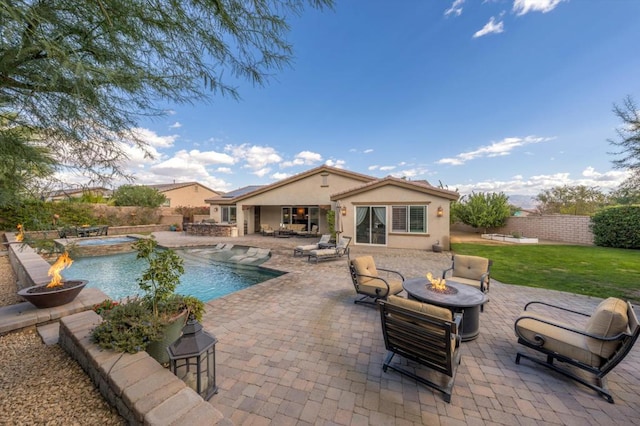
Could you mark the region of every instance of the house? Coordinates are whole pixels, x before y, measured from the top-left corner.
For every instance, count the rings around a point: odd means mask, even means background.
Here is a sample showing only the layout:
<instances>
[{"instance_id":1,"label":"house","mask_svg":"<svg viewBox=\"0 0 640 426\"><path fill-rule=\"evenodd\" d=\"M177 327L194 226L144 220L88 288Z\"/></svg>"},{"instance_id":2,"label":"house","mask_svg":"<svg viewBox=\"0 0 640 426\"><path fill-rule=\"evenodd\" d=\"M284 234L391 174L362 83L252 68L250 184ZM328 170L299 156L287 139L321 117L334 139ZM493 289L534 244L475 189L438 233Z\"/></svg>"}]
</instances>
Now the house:
<instances>
[{"instance_id":1,"label":"house","mask_svg":"<svg viewBox=\"0 0 640 426\"><path fill-rule=\"evenodd\" d=\"M324 165L268 185L247 187L205 200L210 204L210 217L219 223L238 223L238 235L260 232L260 224L268 224L276 229L282 224L304 224L308 230L314 225L318 225L320 233L328 233L327 211L335 210L336 232L353 237L352 244L380 245L388 247L430 249L438 241L445 249L449 249L449 204L459 198L459 193L432 186L425 181L411 181L390 177L382 179Z\"/></svg>"},{"instance_id":2,"label":"house","mask_svg":"<svg viewBox=\"0 0 640 426\"><path fill-rule=\"evenodd\" d=\"M157 190L166 196L167 200L162 207L196 207L207 206L206 199L218 196L222 194L196 182L191 182L175 183L167 184L145 185Z\"/></svg>"}]
</instances>

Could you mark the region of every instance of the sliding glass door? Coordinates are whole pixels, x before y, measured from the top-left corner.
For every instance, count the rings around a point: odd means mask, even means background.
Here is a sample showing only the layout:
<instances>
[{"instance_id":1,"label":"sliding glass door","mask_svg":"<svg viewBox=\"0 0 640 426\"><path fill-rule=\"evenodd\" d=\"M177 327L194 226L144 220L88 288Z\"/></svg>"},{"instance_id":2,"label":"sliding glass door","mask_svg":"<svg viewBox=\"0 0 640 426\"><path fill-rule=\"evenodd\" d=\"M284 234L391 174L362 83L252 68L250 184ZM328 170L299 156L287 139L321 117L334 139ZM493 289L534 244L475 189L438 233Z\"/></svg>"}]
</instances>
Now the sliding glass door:
<instances>
[{"instance_id":1,"label":"sliding glass door","mask_svg":"<svg viewBox=\"0 0 640 426\"><path fill-rule=\"evenodd\" d=\"M356 243L365 244L371 244L386 245L386 207L368 206L356 206Z\"/></svg>"}]
</instances>

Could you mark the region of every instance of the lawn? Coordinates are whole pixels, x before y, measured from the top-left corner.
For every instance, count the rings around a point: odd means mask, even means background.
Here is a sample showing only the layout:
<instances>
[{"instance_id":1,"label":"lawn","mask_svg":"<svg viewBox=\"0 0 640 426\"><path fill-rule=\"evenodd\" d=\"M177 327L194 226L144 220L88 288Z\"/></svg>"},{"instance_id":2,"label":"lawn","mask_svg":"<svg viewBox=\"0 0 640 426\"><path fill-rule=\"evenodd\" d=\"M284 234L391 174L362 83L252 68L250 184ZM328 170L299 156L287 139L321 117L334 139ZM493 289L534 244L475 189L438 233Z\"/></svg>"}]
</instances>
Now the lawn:
<instances>
[{"instance_id":1,"label":"lawn","mask_svg":"<svg viewBox=\"0 0 640 426\"><path fill-rule=\"evenodd\" d=\"M505 283L564 291L603 298L613 296L640 303L640 251L587 246L555 245L504 245L473 243L452 243L451 250L456 253L486 257L492 260L491 276L498 281Z\"/></svg>"}]
</instances>

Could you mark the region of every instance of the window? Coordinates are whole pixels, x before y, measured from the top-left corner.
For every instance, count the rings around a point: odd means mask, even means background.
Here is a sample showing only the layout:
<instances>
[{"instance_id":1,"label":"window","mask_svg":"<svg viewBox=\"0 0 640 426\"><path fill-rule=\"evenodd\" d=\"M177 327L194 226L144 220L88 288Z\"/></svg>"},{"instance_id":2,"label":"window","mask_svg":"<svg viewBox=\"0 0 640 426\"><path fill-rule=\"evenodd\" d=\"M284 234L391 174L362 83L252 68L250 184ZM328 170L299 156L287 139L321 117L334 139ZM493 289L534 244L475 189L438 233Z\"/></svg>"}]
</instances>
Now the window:
<instances>
[{"instance_id":1,"label":"window","mask_svg":"<svg viewBox=\"0 0 640 426\"><path fill-rule=\"evenodd\" d=\"M236 222L236 207L234 206L225 206L221 207L221 215L222 213L221 220L223 222L232 223Z\"/></svg>"},{"instance_id":2,"label":"window","mask_svg":"<svg viewBox=\"0 0 640 426\"><path fill-rule=\"evenodd\" d=\"M396 232L401 233L405 232L412 233L426 233L426 206L392 206L392 232Z\"/></svg>"},{"instance_id":3,"label":"window","mask_svg":"<svg viewBox=\"0 0 640 426\"><path fill-rule=\"evenodd\" d=\"M171 199L167 198L165 198L165 200L162 205L164 207L170 207L171 205Z\"/></svg>"}]
</instances>

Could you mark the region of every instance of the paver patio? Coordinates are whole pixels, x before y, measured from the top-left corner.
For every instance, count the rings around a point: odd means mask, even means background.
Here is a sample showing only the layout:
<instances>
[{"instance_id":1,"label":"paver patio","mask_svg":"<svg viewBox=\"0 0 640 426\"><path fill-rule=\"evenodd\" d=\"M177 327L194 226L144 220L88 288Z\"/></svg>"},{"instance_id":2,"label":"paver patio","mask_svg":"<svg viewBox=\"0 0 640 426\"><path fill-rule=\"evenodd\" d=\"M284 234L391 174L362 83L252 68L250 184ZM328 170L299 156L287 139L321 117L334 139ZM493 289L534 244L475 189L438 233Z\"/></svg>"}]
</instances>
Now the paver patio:
<instances>
[{"instance_id":1,"label":"paver patio","mask_svg":"<svg viewBox=\"0 0 640 426\"><path fill-rule=\"evenodd\" d=\"M249 236L233 239L234 244L272 248L272 257L264 266L290 272L282 276L208 303L203 326L219 339L216 347L218 392L209 402L236 425L333 425L486 425L554 424L579 425L640 424L640 344L607 377L616 404L610 404L586 387L525 360L519 366L514 363L518 346L512 326L525 303L532 300L550 301L589 313L601 300L572 294L492 282L489 302L480 317L481 329L477 340L462 343L462 357L450 405L444 402L440 393L393 372L383 373L381 367L385 353L378 309L354 304L355 294L347 269L347 258L315 264L293 255L293 247L311 240ZM351 248L351 257L372 253L378 266L398 270L408 277L422 276L429 271L437 273L449 265L451 254L357 246ZM216 243L225 239L210 237L194 237L174 232L155 233L161 245L170 246Z\"/></svg>"}]
</instances>

